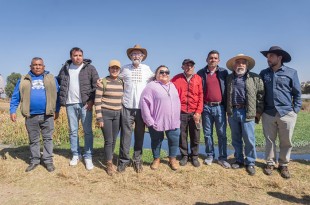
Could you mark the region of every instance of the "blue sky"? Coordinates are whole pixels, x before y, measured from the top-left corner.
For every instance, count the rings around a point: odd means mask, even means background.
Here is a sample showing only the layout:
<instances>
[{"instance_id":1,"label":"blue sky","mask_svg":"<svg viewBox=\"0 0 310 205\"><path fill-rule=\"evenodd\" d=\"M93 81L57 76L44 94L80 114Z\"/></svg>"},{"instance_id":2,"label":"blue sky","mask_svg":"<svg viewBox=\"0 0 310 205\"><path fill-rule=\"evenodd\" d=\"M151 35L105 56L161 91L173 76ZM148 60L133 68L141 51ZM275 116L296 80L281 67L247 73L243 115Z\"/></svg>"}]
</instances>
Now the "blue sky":
<instances>
[{"instance_id":1,"label":"blue sky","mask_svg":"<svg viewBox=\"0 0 310 205\"><path fill-rule=\"evenodd\" d=\"M131 1L125 0L121 1L117 0L106 1L94 0L83 1L79 0L0 0L1 4L0 23L0 47L1 65L0 74L6 78L12 72L24 73L28 72L31 59L37 56L41 57L45 60L46 70L56 75L64 62L69 58L69 52L71 48L76 46L84 49L84 58L90 58L102 77L107 75L107 66L110 59L119 59L123 65L129 63L126 53L127 48L139 44L148 50L148 56L145 62L154 70L161 64L168 65L173 75L182 71L180 66L184 58L192 58L196 63L196 71L206 65L205 59L209 51L214 49L219 51L221 55L220 66L226 67L226 61L240 52L251 56L255 59L256 65L253 71L258 73L267 66L266 58L258 51L267 50L274 45L278 45L290 53L292 57L292 62L285 64L298 70L300 81L310 81L310 71L309 67L310 53L310 0L261 0L257 1L243 0L218 0L214 1L206 0L195 0L191 1L179 0L161 0L151 1L141 0Z\"/></svg>"}]
</instances>

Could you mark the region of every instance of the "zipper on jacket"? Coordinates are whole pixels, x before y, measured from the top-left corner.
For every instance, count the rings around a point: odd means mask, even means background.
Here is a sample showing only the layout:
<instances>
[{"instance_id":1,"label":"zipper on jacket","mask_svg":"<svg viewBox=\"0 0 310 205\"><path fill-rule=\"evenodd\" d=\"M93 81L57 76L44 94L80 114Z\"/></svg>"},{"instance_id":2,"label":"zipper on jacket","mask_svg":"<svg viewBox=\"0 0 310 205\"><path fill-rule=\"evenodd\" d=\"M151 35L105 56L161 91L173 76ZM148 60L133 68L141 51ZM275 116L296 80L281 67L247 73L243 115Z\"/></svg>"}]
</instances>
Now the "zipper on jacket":
<instances>
[{"instance_id":1,"label":"zipper on jacket","mask_svg":"<svg viewBox=\"0 0 310 205\"><path fill-rule=\"evenodd\" d=\"M189 104L188 106L189 102L189 93L190 81L192 80L194 73L189 81L188 82L186 78L186 81L188 85L187 88L187 112L188 114L188 110Z\"/></svg>"}]
</instances>

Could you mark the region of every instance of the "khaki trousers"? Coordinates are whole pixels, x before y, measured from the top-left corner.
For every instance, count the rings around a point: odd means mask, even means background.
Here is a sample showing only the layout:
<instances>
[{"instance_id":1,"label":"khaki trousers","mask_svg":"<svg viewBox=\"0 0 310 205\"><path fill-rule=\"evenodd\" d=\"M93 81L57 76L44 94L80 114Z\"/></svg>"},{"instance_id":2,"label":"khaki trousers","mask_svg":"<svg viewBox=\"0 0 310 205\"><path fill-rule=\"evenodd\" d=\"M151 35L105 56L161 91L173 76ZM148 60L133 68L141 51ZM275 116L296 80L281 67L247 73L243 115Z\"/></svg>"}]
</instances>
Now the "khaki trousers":
<instances>
[{"instance_id":1,"label":"khaki trousers","mask_svg":"<svg viewBox=\"0 0 310 205\"><path fill-rule=\"evenodd\" d=\"M285 115L281 117L278 112L275 116L271 116L263 112L262 119L263 131L265 138L266 142L265 157L267 164L271 165L275 165L276 161L276 139L279 135L279 146L280 150L279 155L279 159L278 161L280 166L287 166L290 160L291 151L292 147L292 139L293 133L297 118L297 114L293 111L292 111Z\"/></svg>"}]
</instances>

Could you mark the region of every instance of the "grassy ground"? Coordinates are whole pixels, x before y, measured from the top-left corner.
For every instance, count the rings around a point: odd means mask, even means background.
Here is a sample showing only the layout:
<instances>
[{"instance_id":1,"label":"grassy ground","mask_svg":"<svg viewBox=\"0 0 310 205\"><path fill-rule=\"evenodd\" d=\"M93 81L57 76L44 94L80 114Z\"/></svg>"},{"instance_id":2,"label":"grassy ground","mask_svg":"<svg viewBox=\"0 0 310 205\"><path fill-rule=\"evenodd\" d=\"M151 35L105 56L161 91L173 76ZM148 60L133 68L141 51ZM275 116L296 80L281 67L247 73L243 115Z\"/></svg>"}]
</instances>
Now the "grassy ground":
<instances>
[{"instance_id":1,"label":"grassy ground","mask_svg":"<svg viewBox=\"0 0 310 205\"><path fill-rule=\"evenodd\" d=\"M298 113L298 115L296 125L294 130L293 141L293 146L296 147L301 147L310 145L310 112L306 111L302 111ZM255 130L256 142L256 146L260 147L264 147L265 143L265 139L263 133L262 124L260 120L260 124L256 124ZM227 132L228 144L231 145L231 131L229 126L227 126ZM204 143L203 131L201 131L200 137L200 141ZM216 131L215 128L213 132L215 136L214 138L216 145L217 143Z\"/></svg>"},{"instance_id":2,"label":"grassy ground","mask_svg":"<svg viewBox=\"0 0 310 205\"><path fill-rule=\"evenodd\" d=\"M13 124L9 118L9 103L6 101L0 101L0 120L1 126L5 129L0 129L0 143L6 144L23 145L28 144L28 137L27 132L24 125L24 119L19 112L17 122ZM310 146L310 129L308 129L310 126L310 102L306 101L303 104L303 109L298 115L296 126L294 131L293 142L294 147L301 147ZM68 124L66 115L63 107L59 119L55 123L54 142L56 145L60 145L69 141L68 136ZM264 147L265 140L263 135L262 128L262 124L260 123L255 128L257 147L260 148ZM94 136L98 138L102 136L101 130L93 124L93 128ZM231 131L228 125L227 130L228 144L231 145ZM216 130L214 130L214 139L216 145L217 143ZM201 129L201 143L204 143L204 139L203 134Z\"/></svg>"},{"instance_id":3,"label":"grassy ground","mask_svg":"<svg viewBox=\"0 0 310 205\"><path fill-rule=\"evenodd\" d=\"M298 160L290 162L292 177L289 181L282 178L275 171L272 176L265 176L262 170L263 164L262 160L257 160L257 172L255 176L249 176L244 169L236 170L224 169L215 163L210 166L203 165L197 169L190 164L173 172L167 165L168 159L164 158L158 171L154 171L149 168L149 160L144 158L144 169L142 173L138 174L133 171L132 167L128 167L124 173L115 175L111 177L105 174L101 148L96 148L93 160L95 167L93 171L86 171L83 163L79 163L76 167L69 167L70 150L66 148L55 148L54 160L56 168L54 172L48 173L42 165L31 172L25 173L24 171L28 164L29 151L27 146L20 146L15 148L8 148L0 149L0 204L100 204L200 204L239 204L310 204L310 161ZM228 156L231 162L232 156Z\"/></svg>"},{"instance_id":4,"label":"grassy ground","mask_svg":"<svg viewBox=\"0 0 310 205\"><path fill-rule=\"evenodd\" d=\"M105 204L195 204L199 205L206 204L239 204L310 204L310 162L306 160L292 160L290 166L292 177L289 181L280 177L279 173L274 172L272 176L263 175L263 160L257 159L257 172L255 176L249 176L244 169L236 170L224 169L215 163L210 166L203 165L197 169L189 164L174 172L168 167L166 153L162 152L163 160L158 171L154 171L149 168L152 158L151 150L144 150L143 160L144 164L144 171L139 174L135 173L131 167L127 168L126 172L111 177L106 174L103 157L103 141L101 137L96 137L94 145L94 170L86 171L84 164L80 163L75 167L69 167L70 151L67 136L67 124L64 114L56 123L58 127L55 136L54 162L56 167L55 172L49 173L41 166L29 173L23 172L28 165L29 146L4 147L0 148L0 204ZM0 122L1 126L0 133L0 141L5 139L13 145L17 140L19 144L27 144L28 141L23 119L19 116L18 123L14 124L8 120L7 107L3 108L0 102ZM297 129L305 129L304 137L309 141L308 127L309 115L300 113L298 124L307 123ZM94 128L96 136L101 136L101 131ZM233 162L233 156L229 156L229 162ZM295 137L299 140L304 138ZM117 159L117 150L115 159Z\"/></svg>"}]
</instances>

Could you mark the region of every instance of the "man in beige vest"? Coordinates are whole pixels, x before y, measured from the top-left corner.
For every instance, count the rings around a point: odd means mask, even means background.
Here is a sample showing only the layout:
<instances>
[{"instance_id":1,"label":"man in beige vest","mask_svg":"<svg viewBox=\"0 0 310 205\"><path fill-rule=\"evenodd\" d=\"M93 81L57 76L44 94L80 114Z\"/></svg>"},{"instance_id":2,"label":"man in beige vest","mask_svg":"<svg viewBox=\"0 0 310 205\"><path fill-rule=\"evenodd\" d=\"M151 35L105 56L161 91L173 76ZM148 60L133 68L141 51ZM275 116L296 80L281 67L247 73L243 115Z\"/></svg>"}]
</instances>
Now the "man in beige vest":
<instances>
[{"instance_id":1,"label":"man in beige vest","mask_svg":"<svg viewBox=\"0 0 310 205\"><path fill-rule=\"evenodd\" d=\"M43 153L42 160L47 170L51 172L55 170L53 163L53 143L52 136L54 129L54 119L57 119L59 115L59 111L60 107L57 102L57 93L59 89L58 83L54 76L45 71L45 66L42 58L36 57L31 60L30 71L19 80L16 85L10 103L10 117L13 122L16 122L17 117L15 113L20 102L21 113L25 118L25 123L29 136L31 157L30 158L30 164L25 171L28 172L36 168L41 163L40 144L40 133L42 134L43 142Z\"/></svg>"}]
</instances>

